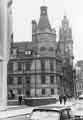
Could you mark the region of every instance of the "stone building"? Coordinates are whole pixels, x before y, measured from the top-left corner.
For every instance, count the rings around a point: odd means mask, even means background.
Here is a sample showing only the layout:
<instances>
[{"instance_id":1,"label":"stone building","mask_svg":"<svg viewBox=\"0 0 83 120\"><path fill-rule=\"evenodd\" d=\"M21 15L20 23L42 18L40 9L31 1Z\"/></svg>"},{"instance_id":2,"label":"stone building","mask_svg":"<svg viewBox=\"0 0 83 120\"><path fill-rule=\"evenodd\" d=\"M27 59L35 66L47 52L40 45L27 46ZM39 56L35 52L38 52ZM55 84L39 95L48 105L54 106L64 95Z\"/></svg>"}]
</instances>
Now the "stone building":
<instances>
[{"instance_id":1,"label":"stone building","mask_svg":"<svg viewBox=\"0 0 83 120\"><path fill-rule=\"evenodd\" d=\"M62 21L62 25L59 30L59 40L58 44L60 51L60 52L62 59L62 68L63 76L62 80L63 84L62 82L63 85L62 85L64 89L64 92L67 94L73 95L74 91L74 87L73 74L73 58L74 60L73 53L73 44L72 35L72 31L69 25L69 22L66 16L65 15Z\"/></svg>"},{"instance_id":2,"label":"stone building","mask_svg":"<svg viewBox=\"0 0 83 120\"><path fill-rule=\"evenodd\" d=\"M83 93L83 60L79 60L78 62L77 60L76 69L76 82L75 80L76 84L76 95L78 96Z\"/></svg>"},{"instance_id":3,"label":"stone building","mask_svg":"<svg viewBox=\"0 0 83 120\"><path fill-rule=\"evenodd\" d=\"M11 51L10 60L8 66L8 95L10 99L12 94L15 99L18 94L22 94L26 97L46 97L57 96L62 90L63 92L65 91L60 89L60 88L65 86L61 84L63 77L63 65L67 66L66 68L69 68L69 66L66 65L68 65L72 66L73 64L73 46L72 35L71 30L68 25L68 21L66 17L66 15L64 18L62 22L62 27L60 28L60 32L59 37L60 35L60 39L57 43L56 38L56 30L52 29L52 28L49 21L47 10L47 6L41 6L40 9L40 16L39 21L37 24L36 20L32 20L32 41L30 42L18 42L14 43L12 40L11 47ZM71 81L69 81L66 80L66 85ZM68 90L70 90L70 85L69 88ZM71 70L70 68L69 71ZM66 55L65 53L66 51Z\"/></svg>"}]
</instances>

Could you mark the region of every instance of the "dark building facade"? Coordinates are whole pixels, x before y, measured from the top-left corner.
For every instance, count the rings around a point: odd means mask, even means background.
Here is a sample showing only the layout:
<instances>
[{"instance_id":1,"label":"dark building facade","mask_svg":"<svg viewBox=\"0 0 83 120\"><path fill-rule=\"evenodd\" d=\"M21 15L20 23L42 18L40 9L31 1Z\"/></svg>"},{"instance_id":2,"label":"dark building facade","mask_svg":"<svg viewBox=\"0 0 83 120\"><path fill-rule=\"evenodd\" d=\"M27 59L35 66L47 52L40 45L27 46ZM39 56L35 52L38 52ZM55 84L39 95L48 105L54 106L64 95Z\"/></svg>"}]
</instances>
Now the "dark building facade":
<instances>
[{"instance_id":1,"label":"dark building facade","mask_svg":"<svg viewBox=\"0 0 83 120\"><path fill-rule=\"evenodd\" d=\"M72 85L73 80L72 76L73 58L73 45L71 29L69 28L69 24L66 16L65 15L62 22L62 26L60 29L59 35L60 37L58 43L56 40L56 32L53 28L52 30L48 17L47 8L46 6L41 6L40 9L40 18L38 23L34 20L32 20L32 41L30 42L12 42L11 46L11 50L10 59L8 65L8 97L11 98L12 94L14 99L15 97L16 99L17 95L22 94L26 97L50 97L55 96L55 97L61 93L64 94L64 91L67 95L70 92L71 95L71 89L73 89L73 85Z\"/></svg>"},{"instance_id":2,"label":"dark building facade","mask_svg":"<svg viewBox=\"0 0 83 120\"><path fill-rule=\"evenodd\" d=\"M82 94L83 94L83 60L79 60L78 62L77 60L76 67L76 79L75 83L76 87L76 93L77 97Z\"/></svg>"},{"instance_id":3,"label":"dark building facade","mask_svg":"<svg viewBox=\"0 0 83 120\"><path fill-rule=\"evenodd\" d=\"M58 45L59 43L59 48L61 52L60 52L62 59L62 68L63 76L62 80L63 78L63 82L62 84L64 85L62 85L66 94L69 94L69 96L72 96L74 92L74 84L73 73L74 75L73 70L73 58L74 60L73 52L73 44L72 35L72 31L69 25L69 22L66 16L65 15L62 21L62 25L59 31L59 41Z\"/></svg>"}]
</instances>

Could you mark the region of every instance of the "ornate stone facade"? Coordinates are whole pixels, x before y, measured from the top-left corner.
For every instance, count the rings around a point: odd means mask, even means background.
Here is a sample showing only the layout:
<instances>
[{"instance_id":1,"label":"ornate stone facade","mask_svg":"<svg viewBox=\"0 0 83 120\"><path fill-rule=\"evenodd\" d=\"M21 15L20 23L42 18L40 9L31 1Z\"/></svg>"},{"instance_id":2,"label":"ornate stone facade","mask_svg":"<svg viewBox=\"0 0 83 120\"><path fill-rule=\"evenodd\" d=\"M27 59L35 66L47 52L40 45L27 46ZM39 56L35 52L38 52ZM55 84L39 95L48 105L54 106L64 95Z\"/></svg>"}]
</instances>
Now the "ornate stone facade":
<instances>
[{"instance_id":1,"label":"ornate stone facade","mask_svg":"<svg viewBox=\"0 0 83 120\"><path fill-rule=\"evenodd\" d=\"M8 92L11 97L11 89L14 95L17 96L17 94L22 94L26 97L40 97L47 96L45 97L51 96L49 97L55 96L55 97L61 92L60 89L62 84L61 84L63 73L62 69L63 65L64 57L62 56L65 56L64 49L65 49L63 44L64 42L64 36L66 35L68 39L66 41L65 39L67 48L68 46L68 51L70 50L67 54L70 61L71 57L70 56L73 51L71 50L70 49L73 45L71 41L72 41L71 30L70 28L65 30L65 35L63 32L63 26L60 30L60 39L57 43L56 38L56 32L53 28L52 30L48 17L47 8L46 6L41 6L40 11L40 18L38 23L37 24L36 20L32 20L32 42L28 42L12 43L11 51L11 55L8 67ZM62 23L67 24L66 22L68 22L64 16L64 19Z\"/></svg>"},{"instance_id":2,"label":"ornate stone facade","mask_svg":"<svg viewBox=\"0 0 83 120\"><path fill-rule=\"evenodd\" d=\"M64 88L64 92L67 94L69 94L69 96L72 96L74 92L74 88L73 73L73 58L74 60L73 53L73 44L72 35L72 31L69 25L69 22L66 16L65 15L62 21L62 25L59 31L59 41L58 45L60 50L60 52L62 59L62 66L63 76L62 80L63 78L63 83L62 87Z\"/></svg>"}]
</instances>

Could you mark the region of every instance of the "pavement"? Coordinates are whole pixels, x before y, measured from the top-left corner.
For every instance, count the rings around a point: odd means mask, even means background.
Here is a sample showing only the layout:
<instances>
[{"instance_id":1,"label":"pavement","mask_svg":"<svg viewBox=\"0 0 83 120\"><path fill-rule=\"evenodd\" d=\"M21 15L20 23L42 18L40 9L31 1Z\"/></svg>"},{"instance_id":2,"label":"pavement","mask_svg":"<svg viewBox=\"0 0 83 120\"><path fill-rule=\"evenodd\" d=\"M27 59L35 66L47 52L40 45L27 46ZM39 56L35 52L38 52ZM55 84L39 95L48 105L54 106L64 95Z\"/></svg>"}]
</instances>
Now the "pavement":
<instances>
[{"instance_id":1,"label":"pavement","mask_svg":"<svg viewBox=\"0 0 83 120\"><path fill-rule=\"evenodd\" d=\"M29 115L35 107L32 107L24 105L19 105L21 106L17 105L15 106L7 106L7 109L2 111L0 111L0 118L4 118L16 116L25 115L25 114ZM74 99L70 100L68 100L65 105L63 104L65 103L60 104L58 100L56 103L56 104L45 105L47 106L71 106L75 104L76 104ZM45 106L44 104L43 106ZM36 105L36 107L37 107L37 106Z\"/></svg>"},{"instance_id":2,"label":"pavement","mask_svg":"<svg viewBox=\"0 0 83 120\"><path fill-rule=\"evenodd\" d=\"M8 118L17 116L28 115L32 112L33 108L34 107L28 107L23 105L21 106L10 106L12 107L8 106L5 110L0 111L0 119L4 118Z\"/></svg>"}]
</instances>

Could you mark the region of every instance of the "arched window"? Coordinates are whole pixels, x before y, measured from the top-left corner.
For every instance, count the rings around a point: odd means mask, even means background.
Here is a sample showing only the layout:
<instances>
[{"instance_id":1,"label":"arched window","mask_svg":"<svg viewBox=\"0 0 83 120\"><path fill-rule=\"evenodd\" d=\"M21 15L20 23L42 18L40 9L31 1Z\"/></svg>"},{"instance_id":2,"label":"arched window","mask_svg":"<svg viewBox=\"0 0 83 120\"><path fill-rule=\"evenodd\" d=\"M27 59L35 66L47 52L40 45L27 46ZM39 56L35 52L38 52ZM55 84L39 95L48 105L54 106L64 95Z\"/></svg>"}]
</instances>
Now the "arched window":
<instances>
[{"instance_id":1,"label":"arched window","mask_svg":"<svg viewBox=\"0 0 83 120\"><path fill-rule=\"evenodd\" d=\"M50 46L49 51L54 51L53 47L51 47Z\"/></svg>"},{"instance_id":2,"label":"arched window","mask_svg":"<svg viewBox=\"0 0 83 120\"><path fill-rule=\"evenodd\" d=\"M40 50L41 51L45 51L47 49L45 47L41 47Z\"/></svg>"}]
</instances>

